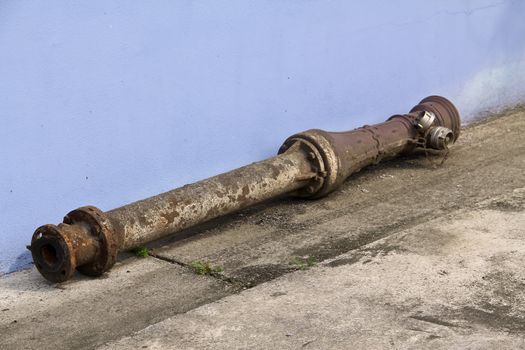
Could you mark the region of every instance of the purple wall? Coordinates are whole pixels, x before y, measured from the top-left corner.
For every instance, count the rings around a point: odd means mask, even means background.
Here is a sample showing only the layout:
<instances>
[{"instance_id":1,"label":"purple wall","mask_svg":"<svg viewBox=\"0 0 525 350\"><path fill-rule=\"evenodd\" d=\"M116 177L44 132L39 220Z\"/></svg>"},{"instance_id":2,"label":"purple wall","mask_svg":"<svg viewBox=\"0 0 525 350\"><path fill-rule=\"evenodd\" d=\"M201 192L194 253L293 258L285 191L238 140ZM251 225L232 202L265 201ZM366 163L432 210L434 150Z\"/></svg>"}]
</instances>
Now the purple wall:
<instances>
[{"instance_id":1,"label":"purple wall","mask_svg":"<svg viewBox=\"0 0 525 350\"><path fill-rule=\"evenodd\" d=\"M1 227L0 274L25 265L31 258L23 251L34 229L42 223L57 223L68 210L91 203L104 210L273 155L286 137L292 133L314 127L342 130L383 120L393 113L404 112L428 94L441 94L452 99L467 118L482 110L499 108L525 99L525 2L515 1L265 1L178 1L135 2L123 1L0 1L0 221Z\"/></svg>"}]
</instances>

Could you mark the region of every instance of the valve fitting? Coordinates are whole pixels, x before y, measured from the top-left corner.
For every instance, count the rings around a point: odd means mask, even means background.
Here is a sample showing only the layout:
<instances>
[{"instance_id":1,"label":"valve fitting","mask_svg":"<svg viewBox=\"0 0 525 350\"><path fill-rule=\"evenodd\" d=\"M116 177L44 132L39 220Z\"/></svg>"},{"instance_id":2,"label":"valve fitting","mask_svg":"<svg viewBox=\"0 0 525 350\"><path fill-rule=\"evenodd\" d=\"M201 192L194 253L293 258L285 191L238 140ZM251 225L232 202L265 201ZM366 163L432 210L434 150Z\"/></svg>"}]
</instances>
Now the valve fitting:
<instances>
[{"instance_id":1,"label":"valve fitting","mask_svg":"<svg viewBox=\"0 0 525 350\"><path fill-rule=\"evenodd\" d=\"M432 148L438 150L442 150L447 149L449 144L453 141L454 135L452 131L448 128L441 126L437 126L430 129L428 134L427 141L427 147Z\"/></svg>"}]
</instances>

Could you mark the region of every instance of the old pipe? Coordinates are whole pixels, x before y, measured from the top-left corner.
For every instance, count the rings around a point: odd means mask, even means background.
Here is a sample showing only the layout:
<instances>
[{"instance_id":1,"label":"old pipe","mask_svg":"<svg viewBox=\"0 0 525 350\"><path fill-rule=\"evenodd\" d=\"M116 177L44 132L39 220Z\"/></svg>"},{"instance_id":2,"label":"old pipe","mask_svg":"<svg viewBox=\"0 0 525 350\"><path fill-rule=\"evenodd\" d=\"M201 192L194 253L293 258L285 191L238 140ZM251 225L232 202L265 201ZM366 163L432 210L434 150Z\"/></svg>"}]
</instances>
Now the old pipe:
<instances>
[{"instance_id":1,"label":"old pipe","mask_svg":"<svg viewBox=\"0 0 525 350\"><path fill-rule=\"evenodd\" d=\"M68 213L61 224L40 226L33 235L30 248L37 269L47 279L54 282L60 282L71 278L76 270L86 275L97 276L109 270L115 263L118 251L130 249L211 219L284 194L310 198L319 198L336 189L348 176L364 167L386 158L409 152L418 147L441 150L446 148L458 138L460 130L460 117L454 105L443 97L431 96L424 99L407 114L391 116L385 123L362 127L348 132L328 132L316 129L306 131L289 137L281 147L277 156L164 193L105 212L93 206L81 207Z\"/></svg>"}]
</instances>

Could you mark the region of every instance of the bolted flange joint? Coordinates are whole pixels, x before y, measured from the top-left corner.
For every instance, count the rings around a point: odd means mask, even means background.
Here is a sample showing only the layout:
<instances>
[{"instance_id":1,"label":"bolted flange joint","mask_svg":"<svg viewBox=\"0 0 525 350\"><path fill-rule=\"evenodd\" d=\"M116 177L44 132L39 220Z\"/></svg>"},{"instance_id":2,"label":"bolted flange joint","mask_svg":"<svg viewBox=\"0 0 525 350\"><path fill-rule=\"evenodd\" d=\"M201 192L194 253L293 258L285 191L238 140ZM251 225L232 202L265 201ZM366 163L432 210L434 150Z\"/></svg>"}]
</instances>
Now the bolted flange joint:
<instances>
[{"instance_id":1,"label":"bolted flange joint","mask_svg":"<svg viewBox=\"0 0 525 350\"><path fill-rule=\"evenodd\" d=\"M309 180L308 184L293 193L294 196L305 198L318 198L323 196L332 191L338 184L339 159L332 144L328 132L317 129L312 129L291 136L284 142L279 151L279 155L293 146L299 144L301 149L309 155L308 159L311 163L313 175Z\"/></svg>"},{"instance_id":2,"label":"bolted flange joint","mask_svg":"<svg viewBox=\"0 0 525 350\"><path fill-rule=\"evenodd\" d=\"M118 243L110 224L101 210L92 206L85 206L69 212L64 218L63 223L56 225L44 225L36 229L32 237L31 246L28 247L32 254L35 265L41 274L47 279L53 282L62 282L72 277L77 269L84 274L92 276L98 276L111 268L115 263L118 251Z\"/></svg>"}]
</instances>

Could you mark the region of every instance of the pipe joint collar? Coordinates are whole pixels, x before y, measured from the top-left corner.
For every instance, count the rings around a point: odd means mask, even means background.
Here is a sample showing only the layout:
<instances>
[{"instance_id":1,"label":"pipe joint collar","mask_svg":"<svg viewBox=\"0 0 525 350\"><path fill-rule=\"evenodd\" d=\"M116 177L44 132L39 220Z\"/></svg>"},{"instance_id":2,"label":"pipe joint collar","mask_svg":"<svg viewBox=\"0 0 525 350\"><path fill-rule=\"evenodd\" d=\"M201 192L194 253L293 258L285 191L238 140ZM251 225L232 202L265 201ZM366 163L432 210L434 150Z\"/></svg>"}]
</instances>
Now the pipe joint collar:
<instances>
[{"instance_id":1,"label":"pipe joint collar","mask_svg":"<svg viewBox=\"0 0 525 350\"><path fill-rule=\"evenodd\" d=\"M98 276L109 270L113 266L116 261L118 250L118 244L113 230L109 222L103 212L99 209L93 206L84 206L69 212L64 218L64 223L71 225L87 225L89 233L93 238L99 244L99 248L93 260L78 267L78 270L82 273L91 276Z\"/></svg>"},{"instance_id":2,"label":"pipe joint collar","mask_svg":"<svg viewBox=\"0 0 525 350\"><path fill-rule=\"evenodd\" d=\"M311 129L292 136L285 141L281 150L290 148L292 144L299 143L305 146L309 151L308 157L311 162L315 175L308 185L294 193L295 196L306 198L319 198L335 190L341 181L340 168L341 170L340 159L337 154L329 133L325 131L317 129Z\"/></svg>"}]
</instances>

